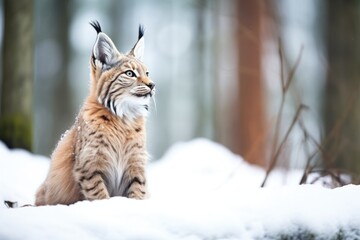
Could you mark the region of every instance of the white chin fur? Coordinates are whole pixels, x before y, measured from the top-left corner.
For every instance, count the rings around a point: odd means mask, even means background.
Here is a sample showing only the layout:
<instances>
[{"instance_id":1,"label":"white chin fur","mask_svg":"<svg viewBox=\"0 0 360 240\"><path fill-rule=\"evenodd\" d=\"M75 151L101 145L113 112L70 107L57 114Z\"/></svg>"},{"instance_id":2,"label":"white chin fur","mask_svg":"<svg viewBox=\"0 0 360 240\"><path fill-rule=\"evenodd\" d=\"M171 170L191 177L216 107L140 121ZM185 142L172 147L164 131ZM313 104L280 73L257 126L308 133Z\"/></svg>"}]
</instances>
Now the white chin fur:
<instances>
[{"instance_id":1,"label":"white chin fur","mask_svg":"<svg viewBox=\"0 0 360 240\"><path fill-rule=\"evenodd\" d=\"M149 108L150 96L144 97L129 96L117 102L115 102L114 106L116 110L115 114L122 118L125 118L131 120L131 121L139 117L148 115L148 108L147 110L148 106Z\"/></svg>"}]
</instances>

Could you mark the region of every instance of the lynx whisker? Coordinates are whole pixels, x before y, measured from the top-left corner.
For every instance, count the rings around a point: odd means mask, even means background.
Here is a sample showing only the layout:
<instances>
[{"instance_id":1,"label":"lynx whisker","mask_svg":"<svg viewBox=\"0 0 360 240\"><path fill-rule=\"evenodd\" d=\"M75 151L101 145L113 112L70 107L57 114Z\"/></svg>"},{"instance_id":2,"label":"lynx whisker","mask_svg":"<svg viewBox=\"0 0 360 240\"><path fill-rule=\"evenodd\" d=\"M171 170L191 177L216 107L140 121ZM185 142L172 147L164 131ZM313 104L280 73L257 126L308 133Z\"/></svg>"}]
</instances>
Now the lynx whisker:
<instances>
[{"instance_id":1,"label":"lynx whisker","mask_svg":"<svg viewBox=\"0 0 360 240\"><path fill-rule=\"evenodd\" d=\"M157 113L157 106L155 97L154 94L151 98L154 104L155 112L156 115Z\"/></svg>"}]
</instances>

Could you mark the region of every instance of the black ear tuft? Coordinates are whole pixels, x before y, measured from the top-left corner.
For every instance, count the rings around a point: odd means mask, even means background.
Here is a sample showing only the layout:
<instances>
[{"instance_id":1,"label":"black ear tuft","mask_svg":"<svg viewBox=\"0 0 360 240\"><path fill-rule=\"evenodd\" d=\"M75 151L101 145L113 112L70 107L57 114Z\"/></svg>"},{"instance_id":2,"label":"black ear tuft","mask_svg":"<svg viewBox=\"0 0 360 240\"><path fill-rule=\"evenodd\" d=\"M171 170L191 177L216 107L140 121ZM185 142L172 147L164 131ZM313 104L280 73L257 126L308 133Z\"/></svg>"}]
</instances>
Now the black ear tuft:
<instances>
[{"instance_id":1,"label":"black ear tuft","mask_svg":"<svg viewBox=\"0 0 360 240\"><path fill-rule=\"evenodd\" d=\"M141 24L140 23L139 28L138 40L144 36L145 29L143 25Z\"/></svg>"},{"instance_id":2,"label":"black ear tuft","mask_svg":"<svg viewBox=\"0 0 360 240\"><path fill-rule=\"evenodd\" d=\"M100 26L99 22L95 20L95 21L90 22L89 24L96 30L98 34L101 32L102 32L101 26Z\"/></svg>"}]
</instances>

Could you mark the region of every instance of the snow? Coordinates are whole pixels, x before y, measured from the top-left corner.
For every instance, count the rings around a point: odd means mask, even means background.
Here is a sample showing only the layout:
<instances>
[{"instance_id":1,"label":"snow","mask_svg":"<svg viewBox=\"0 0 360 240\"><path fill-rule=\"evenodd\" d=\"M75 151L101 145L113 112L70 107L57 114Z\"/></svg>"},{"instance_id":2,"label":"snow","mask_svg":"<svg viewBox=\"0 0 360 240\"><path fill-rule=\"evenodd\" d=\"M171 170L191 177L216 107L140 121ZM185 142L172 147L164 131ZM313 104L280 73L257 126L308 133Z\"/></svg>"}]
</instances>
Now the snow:
<instances>
[{"instance_id":1,"label":"snow","mask_svg":"<svg viewBox=\"0 0 360 240\"><path fill-rule=\"evenodd\" d=\"M301 171L290 172L286 177L280 170L272 174L267 188L258 188L264 176L264 170L248 164L222 146L205 139L198 139L185 143L179 143L170 148L163 158L148 165L148 179L151 195L150 199L141 201L119 197L91 202L84 201L68 206L27 207L8 209L1 202L0 213L0 239L214 239L360 239L360 186L350 185L335 189L329 189L316 185L297 185L301 176ZM34 155L22 150L9 150L0 142L0 200L18 201L19 205L33 203L35 191L45 177L49 166L48 158Z\"/></svg>"}]
</instances>

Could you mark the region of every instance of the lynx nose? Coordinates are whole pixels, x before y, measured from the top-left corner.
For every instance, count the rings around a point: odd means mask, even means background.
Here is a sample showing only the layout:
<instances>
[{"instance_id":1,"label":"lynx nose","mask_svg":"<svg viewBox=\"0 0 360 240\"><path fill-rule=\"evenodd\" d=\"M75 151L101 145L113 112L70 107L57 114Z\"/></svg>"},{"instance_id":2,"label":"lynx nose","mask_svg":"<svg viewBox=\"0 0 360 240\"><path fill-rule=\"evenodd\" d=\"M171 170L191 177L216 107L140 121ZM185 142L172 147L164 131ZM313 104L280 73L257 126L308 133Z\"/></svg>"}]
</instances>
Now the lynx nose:
<instances>
[{"instance_id":1,"label":"lynx nose","mask_svg":"<svg viewBox=\"0 0 360 240\"><path fill-rule=\"evenodd\" d=\"M152 90L155 86L155 83L151 82L146 85Z\"/></svg>"}]
</instances>

